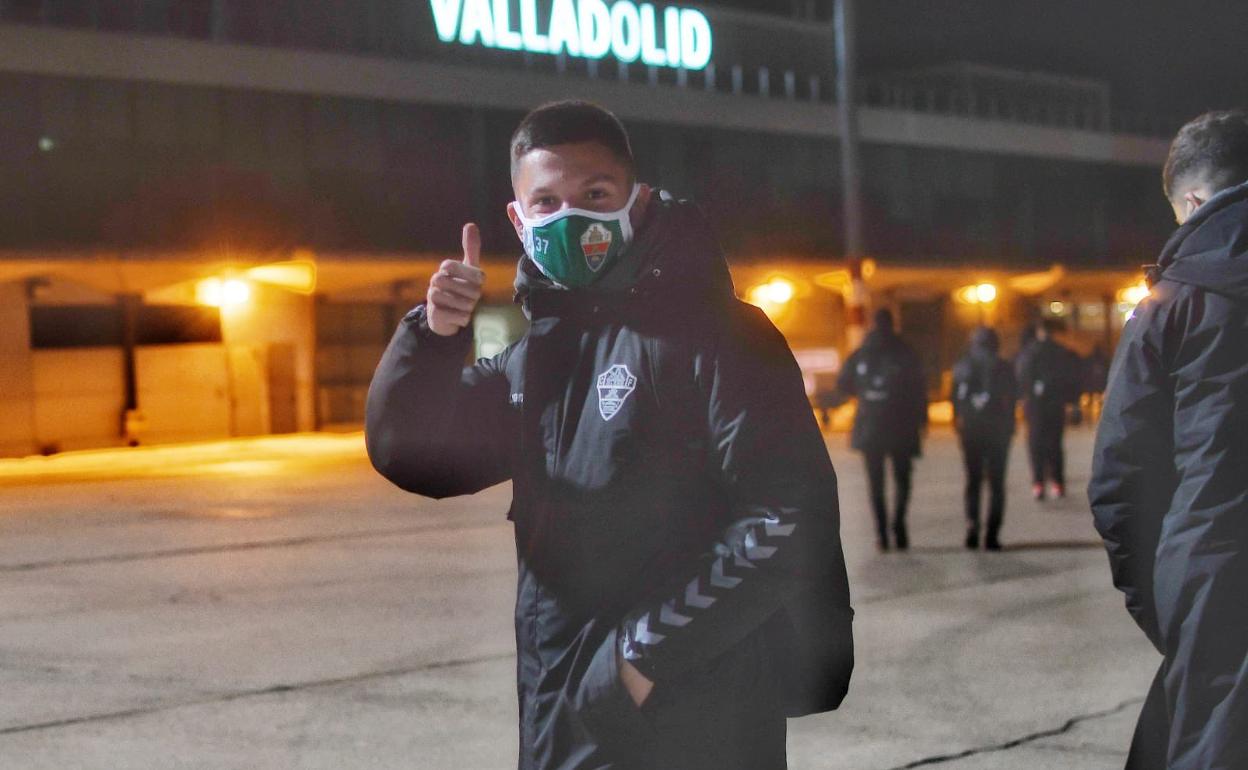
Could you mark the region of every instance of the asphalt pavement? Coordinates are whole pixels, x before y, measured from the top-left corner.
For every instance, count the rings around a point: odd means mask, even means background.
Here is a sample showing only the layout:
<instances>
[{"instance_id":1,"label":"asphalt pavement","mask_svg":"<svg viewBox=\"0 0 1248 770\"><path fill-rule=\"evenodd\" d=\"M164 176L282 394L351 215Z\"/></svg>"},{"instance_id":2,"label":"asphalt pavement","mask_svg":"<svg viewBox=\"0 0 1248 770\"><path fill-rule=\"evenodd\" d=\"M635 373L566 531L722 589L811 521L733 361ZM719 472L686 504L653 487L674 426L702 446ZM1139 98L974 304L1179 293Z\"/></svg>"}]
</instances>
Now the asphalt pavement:
<instances>
[{"instance_id":1,"label":"asphalt pavement","mask_svg":"<svg viewBox=\"0 0 1248 770\"><path fill-rule=\"evenodd\" d=\"M496 770L515 766L514 644L511 623L515 566L505 484L472 497L435 502L407 495L374 475L363 456L359 434L274 438L0 461L0 769L240 768ZM842 525L856 615L857 666L850 694L839 712L790 721L789 753L792 770L889 770L909 767L1094 770L1121 768L1136 714L1159 658L1124 613L1081 493L1087 477L1092 433L1082 428L1068 437L1071 497L1041 504L1029 500L1025 458L1016 440L1002 554L964 551L960 460L952 435L937 431L917 467L909 553L876 554L860 463L837 434L828 441L841 481Z\"/></svg>"}]
</instances>

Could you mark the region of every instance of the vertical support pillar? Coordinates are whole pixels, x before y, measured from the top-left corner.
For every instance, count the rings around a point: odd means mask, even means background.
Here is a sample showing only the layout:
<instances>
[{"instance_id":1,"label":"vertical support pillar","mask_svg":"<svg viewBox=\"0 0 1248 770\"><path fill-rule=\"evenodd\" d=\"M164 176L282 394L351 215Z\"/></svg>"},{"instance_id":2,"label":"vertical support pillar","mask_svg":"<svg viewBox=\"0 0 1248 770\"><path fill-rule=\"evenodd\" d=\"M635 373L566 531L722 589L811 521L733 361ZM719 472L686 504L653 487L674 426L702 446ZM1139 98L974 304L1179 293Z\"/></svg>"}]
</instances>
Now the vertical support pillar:
<instances>
[{"instance_id":1,"label":"vertical support pillar","mask_svg":"<svg viewBox=\"0 0 1248 770\"><path fill-rule=\"evenodd\" d=\"M836 0L834 12L837 71L837 86L844 229L845 233L844 250L851 280L845 293L847 344L851 351L859 346L865 336L866 309L868 294L863 276L862 265L865 250L863 240L861 182L859 155L860 142L855 88L856 78L856 37L853 0Z\"/></svg>"},{"instance_id":2,"label":"vertical support pillar","mask_svg":"<svg viewBox=\"0 0 1248 770\"><path fill-rule=\"evenodd\" d=\"M120 417L120 430L122 438L131 446L137 446L144 421L139 409L136 354L138 318L142 304L142 295L129 293L116 296L120 313L123 371L123 408Z\"/></svg>"},{"instance_id":3,"label":"vertical support pillar","mask_svg":"<svg viewBox=\"0 0 1248 770\"><path fill-rule=\"evenodd\" d=\"M222 42L226 40L229 27L227 16L227 10L225 0L211 0L211 15L209 27L210 36L213 41Z\"/></svg>"}]
</instances>

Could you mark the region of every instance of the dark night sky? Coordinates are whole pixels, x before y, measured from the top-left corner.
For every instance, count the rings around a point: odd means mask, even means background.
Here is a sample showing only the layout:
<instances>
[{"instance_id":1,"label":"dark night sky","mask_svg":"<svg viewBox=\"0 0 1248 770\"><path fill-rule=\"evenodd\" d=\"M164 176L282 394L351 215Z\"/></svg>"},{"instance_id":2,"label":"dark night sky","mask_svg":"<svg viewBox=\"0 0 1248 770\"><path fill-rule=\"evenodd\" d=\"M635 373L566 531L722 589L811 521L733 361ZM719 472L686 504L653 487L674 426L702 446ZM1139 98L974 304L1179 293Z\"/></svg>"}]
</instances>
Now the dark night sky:
<instances>
[{"instance_id":1,"label":"dark night sky","mask_svg":"<svg viewBox=\"0 0 1248 770\"><path fill-rule=\"evenodd\" d=\"M1117 107L1181 118L1212 108L1248 107L1248 0L857 0L861 54L864 71L962 60L1109 80ZM708 4L789 15L789 7L807 0L704 0ZM832 0L816 0L821 17L828 17Z\"/></svg>"}]
</instances>

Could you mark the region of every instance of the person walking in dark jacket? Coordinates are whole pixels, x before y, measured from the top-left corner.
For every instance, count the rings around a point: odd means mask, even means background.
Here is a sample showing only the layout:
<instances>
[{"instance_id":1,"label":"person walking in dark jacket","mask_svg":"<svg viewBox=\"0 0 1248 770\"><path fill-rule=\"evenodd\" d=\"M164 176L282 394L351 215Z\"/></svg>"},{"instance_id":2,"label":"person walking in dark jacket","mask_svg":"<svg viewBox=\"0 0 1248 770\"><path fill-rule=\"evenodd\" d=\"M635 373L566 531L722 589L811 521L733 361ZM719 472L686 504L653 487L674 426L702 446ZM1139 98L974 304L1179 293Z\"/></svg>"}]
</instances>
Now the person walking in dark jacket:
<instances>
[{"instance_id":1,"label":"person walking in dark jacket","mask_svg":"<svg viewBox=\"0 0 1248 770\"><path fill-rule=\"evenodd\" d=\"M1103 396L1107 385L1109 365L1109 361L1102 346L1098 344L1084 361L1082 390L1087 399L1087 419L1092 422L1096 422L1099 418L1103 402Z\"/></svg>"},{"instance_id":2,"label":"person walking in dark jacket","mask_svg":"<svg viewBox=\"0 0 1248 770\"><path fill-rule=\"evenodd\" d=\"M921 364L913 349L896 334L893 314L885 308L875 312L873 328L860 348L848 358L838 379L838 389L845 394L857 397L857 408L851 436L852 446L863 453L877 529L877 541L879 549L886 552L890 548L887 504L885 488L886 460L891 460L895 483L896 495L891 531L897 548L902 551L910 547L906 519L911 491L912 462L921 454L921 435L927 424L927 397Z\"/></svg>"},{"instance_id":3,"label":"person walking in dark jacket","mask_svg":"<svg viewBox=\"0 0 1248 770\"><path fill-rule=\"evenodd\" d=\"M1152 291L1125 326L1111 369L1088 492L1096 527L1106 543L1115 585L1124 592L1128 611L1164 658L1143 709L1127 765L1130 769L1217 770L1248 767L1248 497L1248 112L1209 113L1184 127L1173 142L1164 172L1164 187L1180 225L1149 272Z\"/></svg>"},{"instance_id":4,"label":"person walking in dark jacket","mask_svg":"<svg viewBox=\"0 0 1248 770\"><path fill-rule=\"evenodd\" d=\"M540 107L525 117L510 142L515 200L507 210L525 250L515 280L516 296L532 323L524 337L499 355L462 368L472 341L471 318L483 284L476 227L465 227L463 262L447 260L432 279L427 302L405 316L378 368L368 395L366 437L370 459L381 474L404 489L434 498L470 494L510 478L518 563L516 626L520 770L784 769L787 717L834 709L845 695L853 663L850 598L839 532L837 478L805 396L801 373L782 336L760 311L736 299L727 266L708 223L696 208L639 184L627 133L612 114L590 103L564 102Z\"/></svg>"},{"instance_id":5,"label":"person walking in dark jacket","mask_svg":"<svg viewBox=\"0 0 1248 770\"><path fill-rule=\"evenodd\" d=\"M1054 340L1052 334L1058 328L1052 320L1037 324L1035 340L1018 354L1017 373L1028 431L1028 445L1033 474L1033 498L1043 500L1046 494L1060 499L1066 495L1065 475L1064 436L1067 405L1078 402L1082 367L1077 354Z\"/></svg>"},{"instance_id":6,"label":"person walking in dark jacket","mask_svg":"<svg viewBox=\"0 0 1248 770\"><path fill-rule=\"evenodd\" d=\"M965 544L968 549L977 549L980 543L982 486L986 478L991 493L984 544L987 550L1000 551L999 535L1005 511L1005 480L1009 447L1015 428L1016 379L1009 363L998 356L999 338L993 328L981 327L973 332L970 350L954 366L952 379L955 422L963 454L966 474L965 507L968 524Z\"/></svg>"}]
</instances>

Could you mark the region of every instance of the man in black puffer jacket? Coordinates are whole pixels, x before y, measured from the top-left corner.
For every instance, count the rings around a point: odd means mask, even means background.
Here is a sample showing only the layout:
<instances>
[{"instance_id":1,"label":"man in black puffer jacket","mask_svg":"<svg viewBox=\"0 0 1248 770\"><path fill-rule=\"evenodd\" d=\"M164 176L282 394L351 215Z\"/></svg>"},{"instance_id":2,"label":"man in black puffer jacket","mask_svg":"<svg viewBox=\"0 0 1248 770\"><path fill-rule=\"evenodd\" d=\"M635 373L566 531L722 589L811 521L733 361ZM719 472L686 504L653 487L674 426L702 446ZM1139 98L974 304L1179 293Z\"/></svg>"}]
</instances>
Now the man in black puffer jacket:
<instances>
[{"instance_id":1,"label":"man in black puffer jacket","mask_svg":"<svg viewBox=\"0 0 1248 770\"><path fill-rule=\"evenodd\" d=\"M1115 584L1125 593L1127 609L1165 659L1143 708L1128 763L1128 769L1225 770L1248 767L1248 181L1248 113L1207 114L1183 128L1173 143L1164 174L1165 189L1181 225L1150 272L1152 292L1127 323L1110 374L1089 491L1096 527L1106 542Z\"/></svg>"},{"instance_id":2,"label":"man in black puffer jacket","mask_svg":"<svg viewBox=\"0 0 1248 770\"><path fill-rule=\"evenodd\" d=\"M1081 383L1082 363L1074 352L1056 341L1052 335L1061 327L1059 322L1049 319L1037 324L1035 339L1020 351L1016 365L1027 428L1027 440L1033 475L1033 498L1043 500L1047 494L1055 499L1066 496L1064 438L1067 406L1078 402Z\"/></svg>"},{"instance_id":3,"label":"man in black puffer jacket","mask_svg":"<svg viewBox=\"0 0 1248 770\"><path fill-rule=\"evenodd\" d=\"M952 379L955 422L963 453L966 472L965 504L968 527L965 544L968 549L977 549L980 541L980 513L983 481L987 478L990 491L990 500L984 544L987 550L1000 551L999 535L1005 511L1005 484L1009 447L1015 428L1015 406L1017 398L1017 385L1011 365L998 355L999 337L993 329L981 326L973 332L970 351L954 365Z\"/></svg>"},{"instance_id":4,"label":"man in black puffer jacket","mask_svg":"<svg viewBox=\"0 0 1248 770\"><path fill-rule=\"evenodd\" d=\"M860 348L848 358L838 378L838 391L858 398L851 436L852 447L863 453L877 529L877 544L881 551L888 551L890 530L885 489L887 460L891 460L895 484L894 514L891 529L898 550L906 550L909 545L906 517L910 498L913 460L921 454L921 440L928 421L928 403L921 363L913 349L897 334L892 311L881 309L875 313L873 327Z\"/></svg>"},{"instance_id":5,"label":"man in black puffer jacket","mask_svg":"<svg viewBox=\"0 0 1248 770\"><path fill-rule=\"evenodd\" d=\"M403 489L433 497L469 494L511 478L519 576L516 609L521 770L780 770L785 767L785 718L836 708L846 692L853 661L849 592L840 540L836 476L804 392L801 374L784 340L761 312L738 301L712 232L698 209L638 185L628 137L613 115L593 105L571 101L538 108L520 124L511 145L516 200L508 211L525 248L514 286L532 325L523 338L498 356L461 368L471 344L470 320L483 282L475 226L465 227L465 260L444 262L423 304L403 320L379 366L369 393L367 439L370 458L381 473Z\"/></svg>"}]
</instances>

